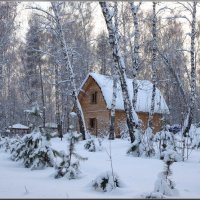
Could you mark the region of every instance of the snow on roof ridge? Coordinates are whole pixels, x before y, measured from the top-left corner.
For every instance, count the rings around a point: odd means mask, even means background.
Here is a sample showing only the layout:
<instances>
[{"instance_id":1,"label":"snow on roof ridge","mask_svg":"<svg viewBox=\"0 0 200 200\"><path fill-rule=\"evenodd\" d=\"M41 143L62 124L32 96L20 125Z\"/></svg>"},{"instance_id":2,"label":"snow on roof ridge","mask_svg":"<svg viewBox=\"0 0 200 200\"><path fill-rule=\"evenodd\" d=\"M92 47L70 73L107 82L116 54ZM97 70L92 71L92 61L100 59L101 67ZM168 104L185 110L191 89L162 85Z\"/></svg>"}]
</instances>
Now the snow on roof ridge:
<instances>
[{"instance_id":1,"label":"snow on roof ridge","mask_svg":"<svg viewBox=\"0 0 200 200\"><path fill-rule=\"evenodd\" d=\"M136 106L136 112L149 112L150 110L151 101L152 87L152 83L148 80L137 80L139 86L138 90L138 94ZM85 79L80 87L81 89L89 77L90 76L96 81L100 88L104 97L108 109L110 109L111 108L113 88L112 89L113 83L113 81L111 76L99 74L94 72L90 72ZM155 110L155 113L169 114L169 110L167 105L159 89L157 87L156 89ZM122 96L121 87L119 83L117 84L118 90L116 102L116 109L120 110L124 110L123 98ZM133 96L132 79L127 78L127 80L129 95L132 99Z\"/></svg>"},{"instance_id":2,"label":"snow on roof ridge","mask_svg":"<svg viewBox=\"0 0 200 200\"><path fill-rule=\"evenodd\" d=\"M19 123L15 124L11 126L8 127L13 128L15 128L18 129L16 128L21 129L29 129L29 127Z\"/></svg>"}]
</instances>

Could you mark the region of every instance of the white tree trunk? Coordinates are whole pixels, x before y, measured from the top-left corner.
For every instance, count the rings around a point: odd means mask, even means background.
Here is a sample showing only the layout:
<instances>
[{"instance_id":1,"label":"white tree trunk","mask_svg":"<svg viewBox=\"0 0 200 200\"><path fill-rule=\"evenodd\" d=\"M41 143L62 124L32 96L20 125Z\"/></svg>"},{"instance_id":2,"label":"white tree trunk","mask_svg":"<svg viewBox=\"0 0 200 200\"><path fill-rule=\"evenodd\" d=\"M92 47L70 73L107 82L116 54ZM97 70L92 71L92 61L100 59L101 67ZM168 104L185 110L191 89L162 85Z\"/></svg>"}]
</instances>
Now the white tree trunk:
<instances>
[{"instance_id":1,"label":"white tree trunk","mask_svg":"<svg viewBox=\"0 0 200 200\"><path fill-rule=\"evenodd\" d=\"M141 4L141 2L137 5L136 6L134 2L130 2L131 9L134 23L134 30L135 28L134 37L134 45L132 54L133 66L133 97L132 102L134 110L136 108L137 96L138 90L137 79L136 81L137 74L139 67L140 63L139 50L139 33L138 16L138 11L139 7Z\"/></svg>"},{"instance_id":2,"label":"white tree trunk","mask_svg":"<svg viewBox=\"0 0 200 200\"><path fill-rule=\"evenodd\" d=\"M157 25L156 10L156 2L153 2L153 10L152 27L152 34L153 38L152 45L152 81L153 87L152 91L151 104L149 116L148 122L148 126L152 128L153 128L153 117L155 105L156 86L156 70L157 54L157 30L156 23Z\"/></svg>"},{"instance_id":3,"label":"white tree trunk","mask_svg":"<svg viewBox=\"0 0 200 200\"><path fill-rule=\"evenodd\" d=\"M135 130L134 130L138 122L138 118L137 115L134 110L129 96L127 85L127 79L125 70L125 66L124 62L119 46L119 39L118 34L112 20L113 15L110 12L109 7L107 2L100 2L100 7L101 5L102 10L106 23L109 34L109 41L113 51L114 62L118 64L119 73L119 77L121 85L123 97L125 113L126 113L128 130L129 130L129 134L131 139L131 142L134 142L135 138L134 134Z\"/></svg>"},{"instance_id":4,"label":"white tree trunk","mask_svg":"<svg viewBox=\"0 0 200 200\"><path fill-rule=\"evenodd\" d=\"M78 117L80 129L81 135L82 133L83 140L85 140L86 128L85 124L84 117L80 103L78 99L77 88L76 89L75 77L73 69L71 63L69 55L69 53L64 34L61 23L58 9L57 4L57 2L51 2L53 12L54 12L56 22L57 30L57 35L60 41L60 44L63 56L64 62L66 65L66 69L68 69L70 73L70 77L72 89L72 95L75 109Z\"/></svg>"},{"instance_id":5,"label":"white tree trunk","mask_svg":"<svg viewBox=\"0 0 200 200\"><path fill-rule=\"evenodd\" d=\"M191 72L190 87L191 85L190 97L189 112L188 110L189 115L188 117L187 124L184 128L183 134L185 138L186 137L188 132L189 132L192 122L193 118L194 111L195 105L195 101L196 83L196 73L195 56L195 46L196 28L196 8L197 2L193 2L192 15L191 32L191 45L190 56L191 68Z\"/></svg>"},{"instance_id":6,"label":"white tree trunk","mask_svg":"<svg viewBox=\"0 0 200 200\"><path fill-rule=\"evenodd\" d=\"M115 117L115 109L116 105L117 91L117 84L118 76L114 75L113 76L113 94L112 98L111 111L110 127L109 139L113 140L114 138L114 133Z\"/></svg>"}]
</instances>

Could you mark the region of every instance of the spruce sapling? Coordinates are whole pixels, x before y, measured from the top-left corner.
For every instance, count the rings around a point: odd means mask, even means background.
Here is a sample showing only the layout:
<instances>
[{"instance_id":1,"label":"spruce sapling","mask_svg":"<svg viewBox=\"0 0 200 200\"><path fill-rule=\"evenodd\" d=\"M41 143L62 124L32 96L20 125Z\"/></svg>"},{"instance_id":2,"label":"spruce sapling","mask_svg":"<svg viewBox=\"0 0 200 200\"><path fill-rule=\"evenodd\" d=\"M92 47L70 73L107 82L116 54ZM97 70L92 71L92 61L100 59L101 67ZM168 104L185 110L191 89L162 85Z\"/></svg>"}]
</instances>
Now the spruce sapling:
<instances>
[{"instance_id":1,"label":"spruce sapling","mask_svg":"<svg viewBox=\"0 0 200 200\"><path fill-rule=\"evenodd\" d=\"M81 139L82 135L78 134L73 131L75 127L72 124L68 127L70 128L69 132L68 141L69 142L68 149L68 154L67 154L64 152L63 151L59 153L62 160L59 164L60 165L56 165L55 170L56 168L55 178L58 178L65 177L68 179L77 179L80 173L80 165L79 161L82 160L86 160L88 159L81 156L75 152L75 144ZM73 117L72 114L71 117Z\"/></svg>"}]
</instances>

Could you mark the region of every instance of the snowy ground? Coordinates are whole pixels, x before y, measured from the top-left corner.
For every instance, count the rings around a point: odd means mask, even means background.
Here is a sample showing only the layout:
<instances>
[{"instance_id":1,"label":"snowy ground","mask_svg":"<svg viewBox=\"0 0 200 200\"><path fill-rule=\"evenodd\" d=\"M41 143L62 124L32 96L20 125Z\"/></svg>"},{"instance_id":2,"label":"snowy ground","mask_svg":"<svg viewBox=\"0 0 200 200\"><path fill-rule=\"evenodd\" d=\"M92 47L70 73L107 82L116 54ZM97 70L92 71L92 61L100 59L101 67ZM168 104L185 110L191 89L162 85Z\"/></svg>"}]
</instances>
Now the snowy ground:
<instances>
[{"instance_id":1,"label":"snowy ground","mask_svg":"<svg viewBox=\"0 0 200 200\"><path fill-rule=\"evenodd\" d=\"M118 188L110 192L105 193L101 192L93 191L90 186L91 181L103 172L110 170L110 164L108 156L105 149L100 152L88 152L83 148L84 142L79 142L76 149L80 155L88 157L88 161L81 162L81 168L82 174L80 179L72 180L67 180L66 178L54 179L54 168L47 168L43 170L38 170L32 171L29 169L24 168L20 162L14 162L9 159L10 154L0 151L0 198L136 198L145 193L152 192L157 176L157 174L163 170L163 162L157 159L134 158L126 155L126 151L129 146L129 142L119 139L111 141L114 170L121 179L124 184L123 188ZM173 172L172 179L175 181L179 194L178 198L200 198L200 151L193 151L188 161L184 162L174 163L172 167ZM67 144L66 140L60 141L57 137L52 140L52 146L59 150L65 150ZM104 148L109 149L109 141L105 140L103 143Z\"/></svg>"}]
</instances>

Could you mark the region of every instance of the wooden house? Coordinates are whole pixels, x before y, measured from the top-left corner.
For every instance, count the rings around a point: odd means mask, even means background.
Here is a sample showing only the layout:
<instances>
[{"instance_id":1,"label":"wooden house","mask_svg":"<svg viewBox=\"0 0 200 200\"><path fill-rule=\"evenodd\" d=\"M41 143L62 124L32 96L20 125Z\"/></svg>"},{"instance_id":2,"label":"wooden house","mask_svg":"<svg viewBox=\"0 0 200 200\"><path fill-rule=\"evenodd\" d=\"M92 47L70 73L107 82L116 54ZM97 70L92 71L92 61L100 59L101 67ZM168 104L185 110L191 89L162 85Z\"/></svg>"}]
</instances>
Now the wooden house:
<instances>
[{"instance_id":1,"label":"wooden house","mask_svg":"<svg viewBox=\"0 0 200 200\"><path fill-rule=\"evenodd\" d=\"M96 135L99 133L109 129L110 117L110 112L112 100L113 88L113 82L112 77L99 74L95 73L89 73L85 80L83 81L78 97L82 108L86 123L87 129L92 133ZM147 80L138 80L138 91L136 107L136 112L138 116L143 122L143 128L145 129L147 125L148 115L150 110L152 90L152 83ZM116 113L115 114L115 133L116 137L120 137L121 128L126 124L126 117L124 109L123 99L122 94L120 83L118 81L117 86ZM159 131L161 127L161 119L163 114L168 114L169 110L165 101L160 91L156 87L155 107L153 119L154 128L154 132ZM132 99L133 95L132 79L127 79L128 89L129 95Z\"/></svg>"},{"instance_id":2,"label":"wooden house","mask_svg":"<svg viewBox=\"0 0 200 200\"><path fill-rule=\"evenodd\" d=\"M30 132L30 128L24 125L17 123L19 124L15 124L13 125L8 127L8 131L9 130L11 134L20 134L18 135L26 134Z\"/></svg>"}]
</instances>

